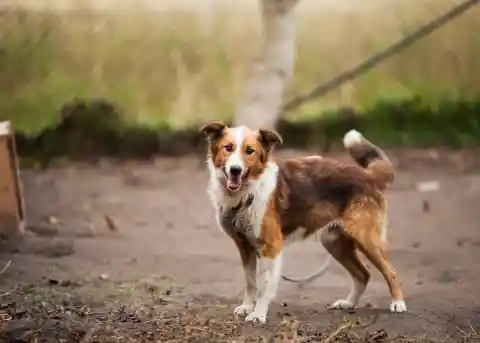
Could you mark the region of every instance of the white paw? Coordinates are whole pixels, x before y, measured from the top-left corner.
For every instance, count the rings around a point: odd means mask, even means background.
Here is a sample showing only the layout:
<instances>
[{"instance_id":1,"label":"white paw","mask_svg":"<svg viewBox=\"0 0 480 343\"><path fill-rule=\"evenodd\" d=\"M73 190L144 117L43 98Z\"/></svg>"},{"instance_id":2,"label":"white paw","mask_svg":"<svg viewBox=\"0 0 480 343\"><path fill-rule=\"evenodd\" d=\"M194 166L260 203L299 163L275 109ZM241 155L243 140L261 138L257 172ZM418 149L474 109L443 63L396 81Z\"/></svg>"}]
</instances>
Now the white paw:
<instances>
[{"instance_id":1,"label":"white paw","mask_svg":"<svg viewBox=\"0 0 480 343\"><path fill-rule=\"evenodd\" d=\"M243 304L241 305L236 307L234 311L234 315L237 316L246 316L252 312L253 310L254 305L252 304Z\"/></svg>"},{"instance_id":2,"label":"white paw","mask_svg":"<svg viewBox=\"0 0 480 343\"><path fill-rule=\"evenodd\" d=\"M330 309L350 310L354 309L355 307L356 306L349 301L344 299L341 299L336 301L330 306Z\"/></svg>"},{"instance_id":3,"label":"white paw","mask_svg":"<svg viewBox=\"0 0 480 343\"><path fill-rule=\"evenodd\" d=\"M265 324L266 322L266 313L254 312L250 314L245 318L246 323L247 322L252 322L256 323Z\"/></svg>"},{"instance_id":4,"label":"white paw","mask_svg":"<svg viewBox=\"0 0 480 343\"><path fill-rule=\"evenodd\" d=\"M390 311L394 313L400 313L408 311L405 303L403 300L393 300L390 305Z\"/></svg>"}]
</instances>

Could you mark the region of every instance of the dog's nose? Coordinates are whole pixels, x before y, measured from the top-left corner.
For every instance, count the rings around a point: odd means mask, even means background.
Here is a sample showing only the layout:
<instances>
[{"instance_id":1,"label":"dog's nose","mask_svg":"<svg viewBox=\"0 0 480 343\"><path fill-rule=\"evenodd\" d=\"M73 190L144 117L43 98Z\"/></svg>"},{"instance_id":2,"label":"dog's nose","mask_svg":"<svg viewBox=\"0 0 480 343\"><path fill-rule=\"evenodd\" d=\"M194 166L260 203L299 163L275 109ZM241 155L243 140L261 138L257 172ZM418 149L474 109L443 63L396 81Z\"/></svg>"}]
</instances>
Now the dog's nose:
<instances>
[{"instance_id":1,"label":"dog's nose","mask_svg":"<svg viewBox=\"0 0 480 343\"><path fill-rule=\"evenodd\" d=\"M234 166L231 166L229 171L232 176L238 176L242 173L242 169L241 167L237 165L232 165Z\"/></svg>"}]
</instances>

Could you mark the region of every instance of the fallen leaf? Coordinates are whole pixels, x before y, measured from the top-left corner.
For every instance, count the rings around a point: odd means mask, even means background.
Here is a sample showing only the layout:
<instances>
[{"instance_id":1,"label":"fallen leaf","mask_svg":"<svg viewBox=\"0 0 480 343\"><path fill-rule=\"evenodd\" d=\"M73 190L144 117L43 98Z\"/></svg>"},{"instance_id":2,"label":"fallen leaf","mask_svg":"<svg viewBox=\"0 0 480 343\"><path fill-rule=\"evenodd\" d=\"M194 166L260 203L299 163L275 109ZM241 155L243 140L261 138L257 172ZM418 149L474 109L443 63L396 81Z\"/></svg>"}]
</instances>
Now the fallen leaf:
<instances>
[{"instance_id":1,"label":"fallen leaf","mask_svg":"<svg viewBox=\"0 0 480 343\"><path fill-rule=\"evenodd\" d=\"M110 215L105 215L104 218L106 222L108 228L112 231L119 231L119 228L116 222L113 218L114 217L108 216Z\"/></svg>"},{"instance_id":2,"label":"fallen leaf","mask_svg":"<svg viewBox=\"0 0 480 343\"><path fill-rule=\"evenodd\" d=\"M423 212L429 212L430 210L430 206L428 201L424 200L423 203Z\"/></svg>"},{"instance_id":3,"label":"fallen leaf","mask_svg":"<svg viewBox=\"0 0 480 343\"><path fill-rule=\"evenodd\" d=\"M420 192L429 192L436 191L440 189L440 184L438 181L434 180L430 181L421 182L416 184L416 190Z\"/></svg>"}]
</instances>

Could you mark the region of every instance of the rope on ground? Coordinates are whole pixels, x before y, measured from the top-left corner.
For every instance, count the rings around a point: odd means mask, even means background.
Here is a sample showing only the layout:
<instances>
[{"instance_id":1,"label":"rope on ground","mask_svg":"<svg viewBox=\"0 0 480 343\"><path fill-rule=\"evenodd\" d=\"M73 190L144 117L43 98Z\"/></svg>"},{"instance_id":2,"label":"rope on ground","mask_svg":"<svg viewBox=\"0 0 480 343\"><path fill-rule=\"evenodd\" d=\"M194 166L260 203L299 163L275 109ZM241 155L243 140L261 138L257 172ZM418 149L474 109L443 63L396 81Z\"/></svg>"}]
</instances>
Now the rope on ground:
<instances>
[{"instance_id":1,"label":"rope on ground","mask_svg":"<svg viewBox=\"0 0 480 343\"><path fill-rule=\"evenodd\" d=\"M281 276L283 280L296 283L300 283L301 287L321 276L326 273L329 268L331 261L332 257L329 253L325 261L318 270L309 275L304 277L296 278L290 277L283 274Z\"/></svg>"},{"instance_id":2,"label":"rope on ground","mask_svg":"<svg viewBox=\"0 0 480 343\"><path fill-rule=\"evenodd\" d=\"M4 267L0 271L0 276L9 268L11 264L11 260L9 260ZM7 292L0 294L0 298L7 296L14 292L17 288L18 287L14 287L13 289Z\"/></svg>"},{"instance_id":3,"label":"rope on ground","mask_svg":"<svg viewBox=\"0 0 480 343\"><path fill-rule=\"evenodd\" d=\"M479 3L480 0L466 0L435 19L426 24L407 36L406 36L395 43L352 68L343 72L326 82L317 86L310 91L302 95L297 96L285 104L281 110L281 114L296 109L314 98L319 97L337 88L346 82L355 78L371 69L377 65L430 34L450 21L464 13Z\"/></svg>"},{"instance_id":4,"label":"rope on ground","mask_svg":"<svg viewBox=\"0 0 480 343\"><path fill-rule=\"evenodd\" d=\"M11 260L10 259L2 269L0 272L0 276L9 268L11 264Z\"/></svg>"}]
</instances>

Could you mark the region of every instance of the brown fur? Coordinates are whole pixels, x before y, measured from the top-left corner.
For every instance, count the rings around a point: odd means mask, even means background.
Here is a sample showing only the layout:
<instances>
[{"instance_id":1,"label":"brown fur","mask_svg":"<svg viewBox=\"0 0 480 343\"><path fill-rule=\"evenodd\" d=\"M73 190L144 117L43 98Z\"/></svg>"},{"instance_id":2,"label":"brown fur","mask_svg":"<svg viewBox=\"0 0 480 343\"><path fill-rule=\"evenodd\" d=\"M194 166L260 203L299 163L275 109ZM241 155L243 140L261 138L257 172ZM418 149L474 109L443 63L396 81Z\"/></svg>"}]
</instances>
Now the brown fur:
<instances>
[{"instance_id":1,"label":"brown fur","mask_svg":"<svg viewBox=\"0 0 480 343\"><path fill-rule=\"evenodd\" d=\"M261 229L269 231L281 229L284 237L286 238L300 228L306 229L305 238L313 234L334 220L343 220L344 227L335 240L322 240L323 244L331 254L355 279L366 285L370 275L358 256L359 251L363 253L382 274L387 282L392 298L396 300L403 300L403 295L394 269L388 260L381 237L387 218L387 203L382 191L393 178L393 173L388 161L375 161L375 169L364 169L357 165L341 163L336 160L305 158L300 158L277 161L280 169L275 197L271 201L275 203L280 226L266 225ZM262 236L273 236L281 234L262 231Z\"/></svg>"},{"instance_id":2,"label":"brown fur","mask_svg":"<svg viewBox=\"0 0 480 343\"><path fill-rule=\"evenodd\" d=\"M276 201L270 201L269 206L265 215L263 221L261 229L260 240L262 246L260 252L261 255L266 258L275 258L280 252L284 245L284 239L279 217L276 206L277 206Z\"/></svg>"}]
</instances>

